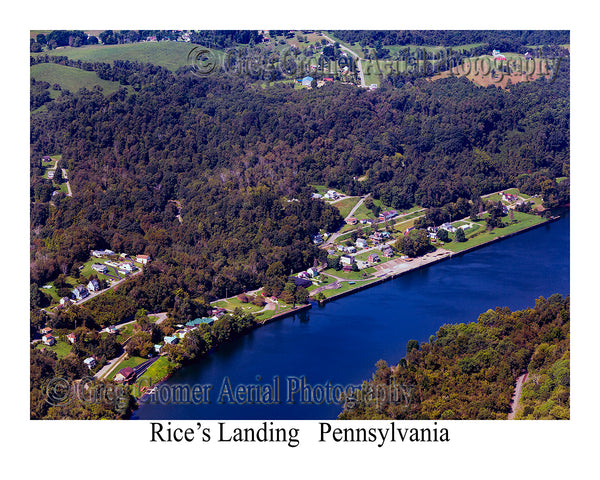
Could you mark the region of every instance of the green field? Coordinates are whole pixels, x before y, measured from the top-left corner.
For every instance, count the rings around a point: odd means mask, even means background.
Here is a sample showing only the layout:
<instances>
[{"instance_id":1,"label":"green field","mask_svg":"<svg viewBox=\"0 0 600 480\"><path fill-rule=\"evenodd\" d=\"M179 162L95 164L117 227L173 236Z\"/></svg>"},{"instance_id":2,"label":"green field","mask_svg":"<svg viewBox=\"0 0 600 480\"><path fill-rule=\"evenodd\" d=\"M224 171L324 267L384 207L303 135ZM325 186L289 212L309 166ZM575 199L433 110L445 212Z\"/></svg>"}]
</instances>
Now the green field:
<instances>
[{"instance_id":1,"label":"green field","mask_svg":"<svg viewBox=\"0 0 600 480\"><path fill-rule=\"evenodd\" d=\"M51 51L43 52L43 55L62 55L74 60L111 63L115 60L126 60L152 64L164 67L172 71L176 70L182 66L188 65L188 55L193 48L200 46L182 42L165 41L161 42L145 42L116 45L91 45L80 47L61 47Z\"/></svg>"},{"instance_id":2,"label":"green field","mask_svg":"<svg viewBox=\"0 0 600 480\"><path fill-rule=\"evenodd\" d=\"M136 381L137 384L143 386L147 385L148 386L152 385L158 382L164 378L170 372L173 367L173 363L165 356L162 356L156 360Z\"/></svg>"},{"instance_id":3,"label":"green field","mask_svg":"<svg viewBox=\"0 0 600 480\"><path fill-rule=\"evenodd\" d=\"M342 217L345 218L347 217L352 209L357 204L361 197L348 197L334 203L332 204L337 208L338 208Z\"/></svg>"},{"instance_id":4,"label":"green field","mask_svg":"<svg viewBox=\"0 0 600 480\"><path fill-rule=\"evenodd\" d=\"M86 88L90 90L96 86L101 87L104 94L110 94L115 92L122 86L117 82L104 80L100 79L96 73L91 71L85 71L77 68L51 63L42 63L31 66L30 71L30 78L34 78L38 81L46 81L51 85L60 84L61 88L72 92L76 92L82 88ZM61 93L50 88L51 96L55 98Z\"/></svg>"},{"instance_id":5,"label":"green field","mask_svg":"<svg viewBox=\"0 0 600 480\"><path fill-rule=\"evenodd\" d=\"M371 279L367 281L358 281L353 285L351 285L347 282L342 282L340 288L336 289L331 289L323 290L322 292L326 298L345 292L349 291L368 284L375 280Z\"/></svg>"},{"instance_id":6,"label":"green field","mask_svg":"<svg viewBox=\"0 0 600 480\"><path fill-rule=\"evenodd\" d=\"M367 273L367 277L368 276L376 271L372 266L368 268L364 269L357 272L352 271L350 272L345 272L342 270L336 271L335 269L329 268L322 273L340 278L347 280L363 280L363 274ZM333 283L334 279L331 279L331 283Z\"/></svg>"},{"instance_id":7,"label":"green field","mask_svg":"<svg viewBox=\"0 0 600 480\"><path fill-rule=\"evenodd\" d=\"M65 342L55 337L56 342L53 346L49 346L45 345L41 342L37 343L35 348L39 350L43 348L52 350L56 354L59 359L63 358L69 354L73 345L69 341Z\"/></svg>"},{"instance_id":8,"label":"green field","mask_svg":"<svg viewBox=\"0 0 600 480\"><path fill-rule=\"evenodd\" d=\"M475 246L483 244L502 236L511 234L540 223L544 223L545 219L538 216L514 211L514 218L516 223L508 225L502 228L496 228L489 232L485 230L478 233L474 231L475 235L469 236L469 231L466 232L468 237L467 241L461 243L453 241L445 244L443 248L455 252L459 252ZM485 228L485 222L475 222L484 228ZM509 223L508 216L503 218L503 222Z\"/></svg>"}]
</instances>

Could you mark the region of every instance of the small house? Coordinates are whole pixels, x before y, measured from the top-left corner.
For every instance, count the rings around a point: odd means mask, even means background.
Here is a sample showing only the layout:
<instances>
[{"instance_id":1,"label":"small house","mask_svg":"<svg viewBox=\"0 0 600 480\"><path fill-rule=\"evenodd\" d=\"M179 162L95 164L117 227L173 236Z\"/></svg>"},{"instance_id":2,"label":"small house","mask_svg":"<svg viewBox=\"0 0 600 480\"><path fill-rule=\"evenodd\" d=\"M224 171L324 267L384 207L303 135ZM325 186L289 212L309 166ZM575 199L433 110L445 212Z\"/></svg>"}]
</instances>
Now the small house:
<instances>
[{"instance_id":1,"label":"small house","mask_svg":"<svg viewBox=\"0 0 600 480\"><path fill-rule=\"evenodd\" d=\"M376 263L380 261L380 259L378 255L374 253L369 255L368 260L371 263Z\"/></svg>"},{"instance_id":2,"label":"small house","mask_svg":"<svg viewBox=\"0 0 600 480\"><path fill-rule=\"evenodd\" d=\"M99 283L97 279L93 279L88 282L87 287L88 291L95 292L97 292L101 290L100 284Z\"/></svg>"},{"instance_id":3,"label":"small house","mask_svg":"<svg viewBox=\"0 0 600 480\"><path fill-rule=\"evenodd\" d=\"M93 250L91 253L91 255L98 258L106 256L105 255L104 250Z\"/></svg>"},{"instance_id":4,"label":"small house","mask_svg":"<svg viewBox=\"0 0 600 480\"><path fill-rule=\"evenodd\" d=\"M318 234L313 236L313 242L315 245L319 245L323 243L324 241L321 235L322 234Z\"/></svg>"},{"instance_id":5,"label":"small house","mask_svg":"<svg viewBox=\"0 0 600 480\"><path fill-rule=\"evenodd\" d=\"M211 325L214 321L214 318L210 317L200 317L193 320L189 321L184 325L187 327L197 327L203 324ZM217 312L213 312L215 316L219 316Z\"/></svg>"},{"instance_id":6,"label":"small house","mask_svg":"<svg viewBox=\"0 0 600 480\"><path fill-rule=\"evenodd\" d=\"M96 361L94 357L89 357L84 360L84 364L90 369L94 368L96 365Z\"/></svg>"},{"instance_id":7,"label":"small house","mask_svg":"<svg viewBox=\"0 0 600 480\"><path fill-rule=\"evenodd\" d=\"M303 279L298 277L289 277L289 281L290 280L298 287L302 287L307 288L311 286L312 285L312 281L307 279Z\"/></svg>"},{"instance_id":8,"label":"small house","mask_svg":"<svg viewBox=\"0 0 600 480\"><path fill-rule=\"evenodd\" d=\"M76 341L76 337L74 333L69 333L67 336L67 338L73 345Z\"/></svg>"},{"instance_id":9,"label":"small house","mask_svg":"<svg viewBox=\"0 0 600 480\"><path fill-rule=\"evenodd\" d=\"M390 258L394 256L393 250L390 246L386 246L381 249L382 253L386 258Z\"/></svg>"},{"instance_id":10,"label":"small house","mask_svg":"<svg viewBox=\"0 0 600 480\"><path fill-rule=\"evenodd\" d=\"M72 292L74 296L77 301L81 300L89 296L89 291L82 285L80 285L75 288Z\"/></svg>"},{"instance_id":11,"label":"small house","mask_svg":"<svg viewBox=\"0 0 600 480\"><path fill-rule=\"evenodd\" d=\"M347 252L351 254L353 254L357 252L356 248L354 246L351 246L347 247Z\"/></svg>"},{"instance_id":12,"label":"small house","mask_svg":"<svg viewBox=\"0 0 600 480\"><path fill-rule=\"evenodd\" d=\"M306 86L310 87L313 80L313 77L307 76L303 78L302 77L301 84L302 86Z\"/></svg>"},{"instance_id":13,"label":"small house","mask_svg":"<svg viewBox=\"0 0 600 480\"><path fill-rule=\"evenodd\" d=\"M55 338L50 334L49 334L42 336L42 342L46 345L51 346L55 344L56 342Z\"/></svg>"},{"instance_id":14,"label":"small house","mask_svg":"<svg viewBox=\"0 0 600 480\"><path fill-rule=\"evenodd\" d=\"M354 217L349 217L345 220L347 225L354 225L358 223L358 219Z\"/></svg>"},{"instance_id":15,"label":"small house","mask_svg":"<svg viewBox=\"0 0 600 480\"><path fill-rule=\"evenodd\" d=\"M128 273L133 271L136 269L135 265L131 262L124 262L119 265L119 270L122 270L128 272Z\"/></svg>"},{"instance_id":16,"label":"small house","mask_svg":"<svg viewBox=\"0 0 600 480\"><path fill-rule=\"evenodd\" d=\"M346 272L350 272L352 271L352 267L349 265L345 265L342 267L342 271Z\"/></svg>"},{"instance_id":17,"label":"small house","mask_svg":"<svg viewBox=\"0 0 600 480\"><path fill-rule=\"evenodd\" d=\"M136 259L137 262L143 264L141 265L145 265L150 262L150 256L148 255L138 255L137 254Z\"/></svg>"},{"instance_id":18,"label":"small house","mask_svg":"<svg viewBox=\"0 0 600 480\"><path fill-rule=\"evenodd\" d=\"M349 255L344 255L340 257L340 261L342 265L349 265L351 266L354 262L354 257L348 256Z\"/></svg>"},{"instance_id":19,"label":"small house","mask_svg":"<svg viewBox=\"0 0 600 480\"><path fill-rule=\"evenodd\" d=\"M106 332L112 334L116 334L118 333L118 329L114 326L112 325L105 328Z\"/></svg>"},{"instance_id":20,"label":"small house","mask_svg":"<svg viewBox=\"0 0 600 480\"><path fill-rule=\"evenodd\" d=\"M312 277L315 277L319 275L319 273L317 269L313 267L312 267L307 270L307 274Z\"/></svg>"},{"instance_id":21,"label":"small house","mask_svg":"<svg viewBox=\"0 0 600 480\"><path fill-rule=\"evenodd\" d=\"M133 368L131 367L126 367L122 369L115 375L114 380L115 382L120 383L128 384L132 382L135 378L135 372Z\"/></svg>"},{"instance_id":22,"label":"small house","mask_svg":"<svg viewBox=\"0 0 600 480\"><path fill-rule=\"evenodd\" d=\"M391 210L382 212L381 213L379 216L379 220L383 221L387 221L392 219L393 218L397 215L397 212L394 210Z\"/></svg>"},{"instance_id":23,"label":"small house","mask_svg":"<svg viewBox=\"0 0 600 480\"><path fill-rule=\"evenodd\" d=\"M99 273L100 273L104 274L108 272L108 267L104 264L94 264L90 267L94 270Z\"/></svg>"},{"instance_id":24,"label":"small house","mask_svg":"<svg viewBox=\"0 0 600 480\"><path fill-rule=\"evenodd\" d=\"M173 336L165 336L164 339L165 344L177 344L179 340L177 337Z\"/></svg>"},{"instance_id":25,"label":"small house","mask_svg":"<svg viewBox=\"0 0 600 480\"><path fill-rule=\"evenodd\" d=\"M367 248L368 245L366 240L362 238L358 238L355 244L357 248L361 248L362 249Z\"/></svg>"},{"instance_id":26,"label":"small house","mask_svg":"<svg viewBox=\"0 0 600 480\"><path fill-rule=\"evenodd\" d=\"M52 333L53 329L49 327L46 327L42 329L41 328L40 333L43 335L47 335L51 333Z\"/></svg>"}]
</instances>

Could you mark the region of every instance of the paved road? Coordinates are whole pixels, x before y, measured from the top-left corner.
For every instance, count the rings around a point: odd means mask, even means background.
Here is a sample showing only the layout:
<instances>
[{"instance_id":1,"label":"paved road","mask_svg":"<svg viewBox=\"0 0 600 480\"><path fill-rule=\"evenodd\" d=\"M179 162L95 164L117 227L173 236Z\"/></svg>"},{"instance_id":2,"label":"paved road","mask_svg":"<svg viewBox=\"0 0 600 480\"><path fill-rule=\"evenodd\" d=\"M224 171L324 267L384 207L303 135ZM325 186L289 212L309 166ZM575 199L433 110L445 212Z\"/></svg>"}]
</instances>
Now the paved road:
<instances>
[{"instance_id":1,"label":"paved road","mask_svg":"<svg viewBox=\"0 0 600 480\"><path fill-rule=\"evenodd\" d=\"M342 45L342 44L323 33L320 34L328 40L333 43L339 43L340 49L345 51L351 54L355 59L360 80L361 84L361 87L366 87L363 70L362 68L360 56L350 49Z\"/></svg>"},{"instance_id":2,"label":"paved road","mask_svg":"<svg viewBox=\"0 0 600 480\"><path fill-rule=\"evenodd\" d=\"M508 420L513 420L519 407L519 403L522 391L522 386L526 381L529 373L525 373L518 377L512 399L511 404L511 411L508 416Z\"/></svg>"},{"instance_id":3,"label":"paved road","mask_svg":"<svg viewBox=\"0 0 600 480\"><path fill-rule=\"evenodd\" d=\"M67 188L68 191L67 196L72 197L72 192L68 178L66 169L63 168L62 171L63 178L66 180L66 184Z\"/></svg>"},{"instance_id":4,"label":"paved road","mask_svg":"<svg viewBox=\"0 0 600 480\"><path fill-rule=\"evenodd\" d=\"M141 273L143 269L137 269L139 270L115 282L109 287L105 289L98 292L91 292L89 296L80 301L72 302L76 305L80 305L90 300L95 297L104 293L116 287L124 281L125 281L132 277Z\"/></svg>"}]
</instances>

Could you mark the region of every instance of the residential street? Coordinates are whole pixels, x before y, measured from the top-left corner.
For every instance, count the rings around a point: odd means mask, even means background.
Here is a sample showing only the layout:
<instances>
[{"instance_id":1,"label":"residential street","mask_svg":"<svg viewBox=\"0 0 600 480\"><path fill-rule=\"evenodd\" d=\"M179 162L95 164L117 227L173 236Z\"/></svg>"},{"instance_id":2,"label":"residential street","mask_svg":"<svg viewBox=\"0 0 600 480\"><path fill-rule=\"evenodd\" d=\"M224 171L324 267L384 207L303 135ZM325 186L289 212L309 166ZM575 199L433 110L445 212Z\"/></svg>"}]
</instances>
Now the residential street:
<instances>
[{"instance_id":1,"label":"residential street","mask_svg":"<svg viewBox=\"0 0 600 480\"><path fill-rule=\"evenodd\" d=\"M361 87L366 87L363 70L362 68L361 61L360 57L354 52L348 48L340 44L340 49L345 51L352 55L355 59L360 80L361 84ZM336 41L335 41L323 33L322 32L322 36L334 44Z\"/></svg>"}]
</instances>

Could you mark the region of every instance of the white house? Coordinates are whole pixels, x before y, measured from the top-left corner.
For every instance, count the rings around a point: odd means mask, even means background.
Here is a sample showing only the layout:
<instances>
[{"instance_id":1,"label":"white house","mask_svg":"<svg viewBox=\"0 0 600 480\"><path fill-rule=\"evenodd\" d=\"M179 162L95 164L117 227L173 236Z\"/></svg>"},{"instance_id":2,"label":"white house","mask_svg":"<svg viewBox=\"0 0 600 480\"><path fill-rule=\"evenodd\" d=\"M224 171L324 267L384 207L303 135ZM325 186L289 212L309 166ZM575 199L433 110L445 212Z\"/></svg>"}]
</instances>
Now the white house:
<instances>
[{"instance_id":1,"label":"white house","mask_svg":"<svg viewBox=\"0 0 600 480\"><path fill-rule=\"evenodd\" d=\"M91 369L96 365L96 361L94 357L89 357L84 360L84 364L90 369Z\"/></svg>"},{"instance_id":2,"label":"white house","mask_svg":"<svg viewBox=\"0 0 600 480\"><path fill-rule=\"evenodd\" d=\"M80 285L75 288L72 292L76 299L76 300L80 300L89 296L89 291L82 285Z\"/></svg>"},{"instance_id":3,"label":"white house","mask_svg":"<svg viewBox=\"0 0 600 480\"><path fill-rule=\"evenodd\" d=\"M315 268L312 267L307 270L308 275L312 276L310 277L315 277L319 275L319 274L316 268Z\"/></svg>"},{"instance_id":4,"label":"white house","mask_svg":"<svg viewBox=\"0 0 600 480\"><path fill-rule=\"evenodd\" d=\"M42 337L42 340L45 345L51 346L55 344L55 339L51 334L47 334Z\"/></svg>"},{"instance_id":5,"label":"white house","mask_svg":"<svg viewBox=\"0 0 600 480\"><path fill-rule=\"evenodd\" d=\"M150 256L148 255L137 255L136 257L136 261L141 264L146 265L150 260Z\"/></svg>"},{"instance_id":6,"label":"white house","mask_svg":"<svg viewBox=\"0 0 600 480\"><path fill-rule=\"evenodd\" d=\"M355 243L357 248L361 248L362 249L367 248L368 245L366 240L362 238L358 238Z\"/></svg>"},{"instance_id":7,"label":"white house","mask_svg":"<svg viewBox=\"0 0 600 480\"><path fill-rule=\"evenodd\" d=\"M93 279L88 282L87 287L88 291L96 292L101 290L100 284L99 283L97 279Z\"/></svg>"},{"instance_id":8,"label":"white house","mask_svg":"<svg viewBox=\"0 0 600 480\"><path fill-rule=\"evenodd\" d=\"M94 270L100 273L104 273L103 274L108 272L108 267L104 264L94 264L90 267Z\"/></svg>"},{"instance_id":9,"label":"white house","mask_svg":"<svg viewBox=\"0 0 600 480\"><path fill-rule=\"evenodd\" d=\"M446 222L439 227L439 229L443 229L451 233L454 233L456 230L456 228L450 224L451 223Z\"/></svg>"},{"instance_id":10,"label":"white house","mask_svg":"<svg viewBox=\"0 0 600 480\"><path fill-rule=\"evenodd\" d=\"M344 265L352 265L354 262L354 257L353 257L345 255L340 257L340 262Z\"/></svg>"}]
</instances>

